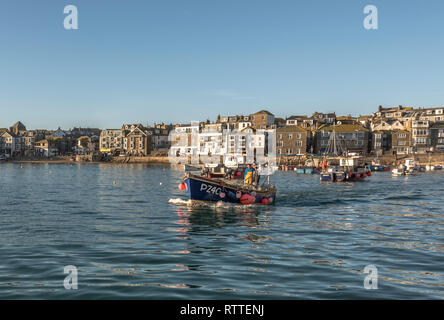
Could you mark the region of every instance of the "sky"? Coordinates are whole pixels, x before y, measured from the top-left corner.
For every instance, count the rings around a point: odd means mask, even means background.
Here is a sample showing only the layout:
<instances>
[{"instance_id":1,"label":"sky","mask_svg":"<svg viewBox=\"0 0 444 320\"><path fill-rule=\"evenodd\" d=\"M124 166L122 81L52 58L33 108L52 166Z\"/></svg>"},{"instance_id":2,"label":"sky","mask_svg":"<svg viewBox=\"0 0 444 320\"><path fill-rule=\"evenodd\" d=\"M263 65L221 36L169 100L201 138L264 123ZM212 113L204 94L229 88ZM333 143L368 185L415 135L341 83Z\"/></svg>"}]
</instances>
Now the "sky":
<instances>
[{"instance_id":1,"label":"sky","mask_svg":"<svg viewBox=\"0 0 444 320\"><path fill-rule=\"evenodd\" d=\"M215 0L38 0L0 0L0 127L8 127L20 119L29 129L48 129L80 127L118 128L124 123L184 123L196 120L216 120L217 115L250 114L265 108L283 119L289 115L311 114L315 111L357 115L374 113L379 105L427 107L444 106L444 0ZM378 30L366 30L363 25L365 5L375 5L378 10ZM78 30L64 30L65 5L75 5L78 10Z\"/></svg>"}]
</instances>

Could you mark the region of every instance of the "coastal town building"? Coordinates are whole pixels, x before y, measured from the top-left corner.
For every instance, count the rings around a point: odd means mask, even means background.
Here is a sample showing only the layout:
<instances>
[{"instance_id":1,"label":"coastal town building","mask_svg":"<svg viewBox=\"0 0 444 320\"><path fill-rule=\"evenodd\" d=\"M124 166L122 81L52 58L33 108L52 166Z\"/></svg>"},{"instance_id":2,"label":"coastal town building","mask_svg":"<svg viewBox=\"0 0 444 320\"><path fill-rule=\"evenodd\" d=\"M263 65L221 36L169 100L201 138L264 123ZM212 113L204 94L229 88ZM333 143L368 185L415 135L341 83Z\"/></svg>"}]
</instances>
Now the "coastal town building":
<instances>
[{"instance_id":1,"label":"coastal town building","mask_svg":"<svg viewBox=\"0 0 444 320\"><path fill-rule=\"evenodd\" d=\"M431 124L429 120L414 120L412 123L412 142L413 152L422 154L432 151L433 152L430 126Z\"/></svg>"},{"instance_id":2,"label":"coastal town building","mask_svg":"<svg viewBox=\"0 0 444 320\"><path fill-rule=\"evenodd\" d=\"M199 141L200 123L198 122L193 122L189 124L177 124L173 131L171 131L169 137L169 141L171 145L169 152L169 156L172 162L175 158L178 161L182 161L182 159L194 158L193 162L198 162Z\"/></svg>"},{"instance_id":3,"label":"coastal town building","mask_svg":"<svg viewBox=\"0 0 444 320\"><path fill-rule=\"evenodd\" d=\"M105 153L114 154L118 154L123 151L123 129L106 129L101 131L99 139L99 148L100 152Z\"/></svg>"},{"instance_id":4,"label":"coastal town building","mask_svg":"<svg viewBox=\"0 0 444 320\"><path fill-rule=\"evenodd\" d=\"M139 156L147 156L151 151L151 135L149 135L145 127L140 124L125 124L122 126L123 138L123 149L126 155Z\"/></svg>"},{"instance_id":5,"label":"coastal town building","mask_svg":"<svg viewBox=\"0 0 444 320\"><path fill-rule=\"evenodd\" d=\"M302 115L298 116L291 116L286 119L286 126L302 126L302 124L309 118L305 115Z\"/></svg>"},{"instance_id":6,"label":"coastal town building","mask_svg":"<svg viewBox=\"0 0 444 320\"><path fill-rule=\"evenodd\" d=\"M432 145L434 146L434 152L444 152L444 121L434 123L430 128L431 132Z\"/></svg>"},{"instance_id":7,"label":"coastal town building","mask_svg":"<svg viewBox=\"0 0 444 320\"><path fill-rule=\"evenodd\" d=\"M97 136L82 136L76 139L76 144L73 150L75 154L83 155L87 155L97 153L99 150L99 137Z\"/></svg>"},{"instance_id":8,"label":"coastal town building","mask_svg":"<svg viewBox=\"0 0 444 320\"><path fill-rule=\"evenodd\" d=\"M4 155L7 157L12 157L20 153L21 149L21 137L9 131L4 131L0 133L0 155Z\"/></svg>"},{"instance_id":9,"label":"coastal town building","mask_svg":"<svg viewBox=\"0 0 444 320\"><path fill-rule=\"evenodd\" d=\"M57 141L57 138L46 138L48 139L43 139L35 143L34 151L34 155L38 157L50 157L55 156L60 154Z\"/></svg>"},{"instance_id":10,"label":"coastal town building","mask_svg":"<svg viewBox=\"0 0 444 320\"><path fill-rule=\"evenodd\" d=\"M381 130L385 131L390 130L388 131L406 130L408 126L406 126L402 120L381 118L371 123L371 127L372 131L381 131Z\"/></svg>"},{"instance_id":11,"label":"coastal town building","mask_svg":"<svg viewBox=\"0 0 444 320\"><path fill-rule=\"evenodd\" d=\"M312 115L312 117L314 121L314 123L325 124L334 124L336 120L336 113L328 113L314 112Z\"/></svg>"},{"instance_id":12,"label":"coastal town building","mask_svg":"<svg viewBox=\"0 0 444 320\"><path fill-rule=\"evenodd\" d=\"M391 136L392 150L393 154L402 155L407 155L412 153L411 138L411 134L409 131L405 130L399 130L395 131L391 131Z\"/></svg>"},{"instance_id":13,"label":"coastal town building","mask_svg":"<svg viewBox=\"0 0 444 320\"><path fill-rule=\"evenodd\" d=\"M17 136L24 134L26 131L26 127L22 122L18 121L11 127L9 129L10 132Z\"/></svg>"},{"instance_id":14,"label":"coastal town building","mask_svg":"<svg viewBox=\"0 0 444 320\"><path fill-rule=\"evenodd\" d=\"M355 154L365 156L368 152L369 134L369 130L358 124L342 124L340 125L325 125L320 127L315 134L315 153L320 154L326 153L329 147L330 138L334 139L332 133L335 132L335 138L342 151L349 154Z\"/></svg>"},{"instance_id":15,"label":"coastal town building","mask_svg":"<svg viewBox=\"0 0 444 320\"><path fill-rule=\"evenodd\" d=\"M379 130L377 131L372 131L370 134L370 151L374 154L380 156L390 152L392 148L392 136L391 131L385 130Z\"/></svg>"},{"instance_id":16,"label":"coastal town building","mask_svg":"<svg viewBox=\"0 0 444 320\"><path fill-rule=\"evenodd\" d=\"M306 155L310 151L311 143L311 131L296 125L288 125L290 126L281 127L276 129L276 154L279 158L279 156Z\"/></svg>"},{"instance_id":17,"label":"coastal town building","mask_svg":"<svg viewBox=\"0 0 444 320\"><path fill-rule=\"evenodd\" d=\"M256 129L252 127L247 127L241 130L229 131L224 137L226 140L226 152L224 155L224 159L225 163L236 163L241 164L255 162L259 158L266 156L266 145L267 143L265 130L260 129Z\"/></svg>"},{"instance_id":18,"label":"coastal town building","mask_svg":"<svg viewBox=\"0 0 444 320\"><path fill-rule=\"evenodd\" d=\"M262 110L250 115L251 122L252 126L252 128L257 129L261 129L263 130L275 124L275 116L270 112L266 110Z\"/></svg>"},{"instance_id":19,"label":"coastal town building","mask_svg":"<svg viewBox=\"0 0 444 320\"><path fill-rule=\"evenodd\" d=\"M168 150L170 147L169 135L170 131L174 130L174 126L172 125L166 125L162 123L163 124L156 124L152 127L147 127L147 133L152 136L151 137L151 150L157 151Z\"/></svg>"}]
</instances>

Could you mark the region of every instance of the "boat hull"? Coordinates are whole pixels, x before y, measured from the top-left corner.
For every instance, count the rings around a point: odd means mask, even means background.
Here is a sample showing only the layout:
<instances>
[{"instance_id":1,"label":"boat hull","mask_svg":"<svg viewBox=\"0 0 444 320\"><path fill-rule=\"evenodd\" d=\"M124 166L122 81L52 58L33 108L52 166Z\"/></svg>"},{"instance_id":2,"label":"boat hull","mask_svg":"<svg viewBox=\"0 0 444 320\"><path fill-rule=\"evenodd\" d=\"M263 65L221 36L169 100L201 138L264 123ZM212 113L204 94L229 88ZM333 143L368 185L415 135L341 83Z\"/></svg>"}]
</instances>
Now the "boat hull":
<instances>
[{"instance_id":1,"label":"boat hull","mask_svg":"<svg viewBox=\"0 0 444 320\"><path fill-rule=\"evenodd\" d=\"M274 204L276 196L276 192L261 192L239 188L221 183L217 181L212 181L208 179L197 179L189 176L185 181L186 186L190 199L194 201L217 202L221 201L224 202L236 204L242 204L246 205L251 204L258 204L267 205Z\"/></svg>"}]
</instances>

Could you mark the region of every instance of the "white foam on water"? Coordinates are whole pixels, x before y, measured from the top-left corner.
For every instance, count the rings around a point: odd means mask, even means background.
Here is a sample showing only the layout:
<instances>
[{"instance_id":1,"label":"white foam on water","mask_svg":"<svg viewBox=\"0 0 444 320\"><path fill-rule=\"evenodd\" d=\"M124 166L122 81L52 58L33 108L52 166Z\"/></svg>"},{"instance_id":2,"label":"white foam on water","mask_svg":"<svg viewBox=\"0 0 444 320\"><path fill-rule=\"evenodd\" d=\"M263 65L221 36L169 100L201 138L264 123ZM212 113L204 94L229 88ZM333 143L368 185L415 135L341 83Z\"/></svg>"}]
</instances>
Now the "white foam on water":
<instances>
[{"instance_id":1,"label":"white foam on water","mask_svg":"<svg viewBox=\"0 0 444 320\"><path fill-rule=\"evenodd\" d=\"M241 204L230 203L222 201L213 202L209 202L193 201L188 199L176 198L171 198L168 202L178 206L186 206L189 208L210 208L217 211L221 210L224 211L228 210L229 211L233 211L241 213L251 212L251 209L260 207L262 207L254 204L243 205Z\"/></svg>"},{"instance_id":2,"label":"white foam on water","mask_svg":"<svg viewBox=\"0 0 444 320\"><path fill-rule=\"evenodd\" d=\"M180 198L176 198L172 199L169 199L169 203L182 205L185 204L190 204L191 202L192 201Z\"/></svg>"}]
</instances>

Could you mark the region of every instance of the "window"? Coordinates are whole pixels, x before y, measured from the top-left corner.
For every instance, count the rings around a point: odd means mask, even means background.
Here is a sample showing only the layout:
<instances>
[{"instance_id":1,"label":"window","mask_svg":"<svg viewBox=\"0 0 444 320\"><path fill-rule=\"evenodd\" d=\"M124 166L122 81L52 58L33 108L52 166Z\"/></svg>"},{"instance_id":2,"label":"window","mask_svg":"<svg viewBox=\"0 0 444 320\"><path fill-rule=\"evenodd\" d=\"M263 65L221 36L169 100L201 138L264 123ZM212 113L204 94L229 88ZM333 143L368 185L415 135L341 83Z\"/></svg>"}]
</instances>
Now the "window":
<instances>
[{"instance_id":1,"label":"window","mask_svg":"<svg viewBox=\"0 0 444 320\"><path fill-rule=\"evenodd\" d=\"M298 140L298 142L297 140L295 144L297 147L301 147L302 145L302 141Z\"/></svg>"},{"instance_id":2,"label":"window","mask_svg":"<svg viewBox=\"0 0 444 320\"><path fill-rule=\"evenodd\" d=\"M292 134L288 134L288 139L292 139L293 135Z\"/></svg>"}]
</instances>

